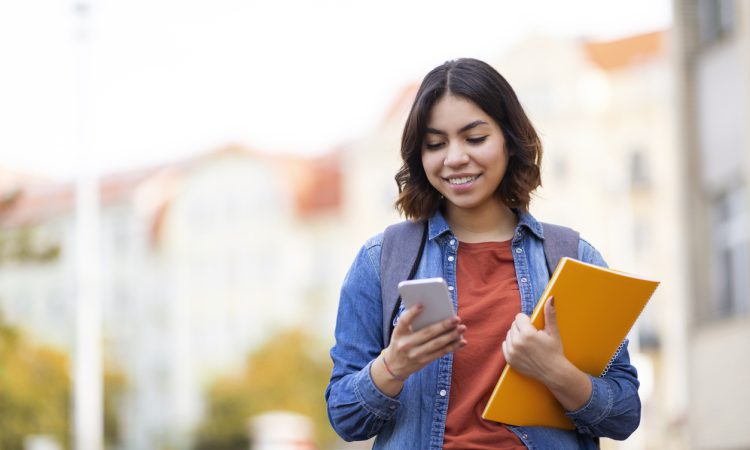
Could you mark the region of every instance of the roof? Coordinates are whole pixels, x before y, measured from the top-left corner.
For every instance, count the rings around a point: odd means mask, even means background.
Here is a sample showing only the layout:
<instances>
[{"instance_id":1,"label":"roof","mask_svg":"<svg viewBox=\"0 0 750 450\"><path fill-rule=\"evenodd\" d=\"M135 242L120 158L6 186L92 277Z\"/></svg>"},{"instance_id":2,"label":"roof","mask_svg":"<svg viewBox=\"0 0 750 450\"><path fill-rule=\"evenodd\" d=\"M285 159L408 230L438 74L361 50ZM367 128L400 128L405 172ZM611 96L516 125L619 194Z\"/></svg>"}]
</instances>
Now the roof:
<instances>
[{"instance_id":1,"label":"roof","mask_svg":"<svg viewBox=\"0 0 750 450\"><path fill-rule=\"evenodd\" d=\"M656 31L651 33L640 34L616 40L584 43L584 49L591 61L606 71L622 69L634 65L666 56L666 37L667 31Z\"/></svg>"},{"instance_id":2,"label":"roof","mask_svg":"<svg viewBox=\"0 0 750 450\"><path fill-rule=\"evenodd\" d=\"M390 105L381 123L386 124L390 123L396 120L403 120L402 118L409 112L414 101L420 85L419 83L411 83L403 86Z\"/></svg>"},{"instance_id":3,"label":"roof","mask_svg":"<svg viewBox=\"0 0 750 450\"><path fill-rule=\"evenodd\" d=\"M281 157L276 160L277 167L285 176L285 181L291 189L295 202L296 213L303 218L308 218L322 212L338 210L341 206L343 196L341 191L343 183L342 168L342 152L333 152L316 158L310 159L291 156Z\"/></svg>"},{"instance_id":4,"label":"roof","mask_svg":"<svg viewBox=\"0 0 750 450\"><path fill-rule=\"evenodd\" d=\"M295 210L299 217L308 218L317 214L338 210L342 202L341 155L336 151L318 158L305 158L297 156L279 156L257 152L237 146L227 146L200 156L165 165L104 175L100 179L100 197L102 206L108 206L133 199L141 187L151 184L171 184L164 188L158 205L153 205L154 221L160 222L173 197L175 176L189 174L192 168L200 166L213 159L231 154L237 154L269 161L283 176L283 180L292 194ZM0 226L10 228L42 222L74 212L76 185L72 182L58 182L33 180L29 178L19 179L14 183L0 183ZM0 172L0 181L6 180L4 172ZM158 229L158 222L154 229Z\"/></svg>"}]
</instances>

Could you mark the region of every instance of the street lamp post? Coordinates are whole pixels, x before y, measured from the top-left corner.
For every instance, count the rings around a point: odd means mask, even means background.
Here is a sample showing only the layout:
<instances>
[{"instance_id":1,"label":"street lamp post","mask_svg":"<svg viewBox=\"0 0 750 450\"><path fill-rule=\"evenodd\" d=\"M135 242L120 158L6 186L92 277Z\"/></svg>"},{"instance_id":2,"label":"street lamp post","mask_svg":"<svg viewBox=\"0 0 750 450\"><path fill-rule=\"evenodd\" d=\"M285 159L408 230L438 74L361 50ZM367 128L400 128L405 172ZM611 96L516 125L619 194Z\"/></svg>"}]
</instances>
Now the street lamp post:
<instances>
[{"instance_id":1,"label":"street lamp post","mask_svg":"<svg viewBox=\"0 0 750 450\"><path fill-rule=\"evenodd\" d=\"M76 177L75 228L75 301L76 319L75 323L73 389L73 450L101 450L103 446L103 377L102 373L100 284L99 209L100 205L97 168L91 146L91 137L89 125L89 110L90 38L89 32L91 7L91 0L77 0L73 2L75 21L75 46L78 59L76 68L78 115L77 119L78 173Z\"/></svg>"}]
</instances>

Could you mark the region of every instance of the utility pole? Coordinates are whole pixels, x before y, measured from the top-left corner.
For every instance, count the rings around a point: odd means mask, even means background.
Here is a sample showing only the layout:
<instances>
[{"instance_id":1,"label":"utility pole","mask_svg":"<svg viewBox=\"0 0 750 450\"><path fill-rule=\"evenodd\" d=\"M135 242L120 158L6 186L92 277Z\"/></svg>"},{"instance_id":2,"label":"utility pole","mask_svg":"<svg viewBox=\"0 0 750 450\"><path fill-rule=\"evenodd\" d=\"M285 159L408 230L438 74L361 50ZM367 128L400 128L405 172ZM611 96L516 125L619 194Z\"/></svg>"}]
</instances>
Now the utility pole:
<instances>
[{"instance_id":1,"label":"utility pole","mask_svg":"<svg viewBox=\"0 0 750 450\"><path fill-rule=\"evenodd\" d=\"M73 418L72 449L77 450L103 450L103 383L101 333L100 234L99 208L100 204L98 170L95 155L91 150L91 137L89 107L91 44L90 28L92 0L73 0L75 51L78 59L76 63L77 101L77 147L76 158L79 163L76 179L75 204L75 322L73 392Z\"/></svg>"}]
</instances>

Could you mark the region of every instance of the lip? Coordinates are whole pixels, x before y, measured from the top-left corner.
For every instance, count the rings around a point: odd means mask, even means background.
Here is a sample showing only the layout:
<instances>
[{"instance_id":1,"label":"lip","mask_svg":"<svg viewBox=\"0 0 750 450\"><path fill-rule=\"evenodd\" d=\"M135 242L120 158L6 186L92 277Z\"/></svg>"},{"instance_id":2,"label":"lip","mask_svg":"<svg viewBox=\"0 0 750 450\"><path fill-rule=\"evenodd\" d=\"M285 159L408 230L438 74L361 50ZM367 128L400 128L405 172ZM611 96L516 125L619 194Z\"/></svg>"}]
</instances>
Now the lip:
<instances>
[{"instance_id":1,"label":"lip","mask_svg":"<svg viewBox=\"0 0 750 450\"><path fill-rule=\"evenodd\" d=\"M450 188L450 189L458 192L467 190L471 188L481 176L483 174L456 173L458 174L451 174L443 178L445 182ZM458 185L450 183L449 179L462 178L466 177L476 177L475 179L467 183Z\"/></svg>"}]
</instances>

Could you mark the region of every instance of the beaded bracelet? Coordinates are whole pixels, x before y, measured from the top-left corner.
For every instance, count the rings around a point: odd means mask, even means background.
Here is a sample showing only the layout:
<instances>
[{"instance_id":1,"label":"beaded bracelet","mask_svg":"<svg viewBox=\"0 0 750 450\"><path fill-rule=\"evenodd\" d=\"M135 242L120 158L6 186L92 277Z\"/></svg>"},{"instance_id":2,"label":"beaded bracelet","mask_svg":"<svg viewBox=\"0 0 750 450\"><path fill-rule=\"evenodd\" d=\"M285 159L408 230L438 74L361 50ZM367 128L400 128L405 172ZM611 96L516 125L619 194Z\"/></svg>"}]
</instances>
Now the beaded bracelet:
<instances>
[{"instance_id":1,"label":"beaded bracelet","mask_svg":"<svg viewBox=\"0 0 750 450\"><path fill-rule=\"evenodd\" d=\"M384 355L382 355L382 359L384 366L386 370L392 378L396 379L394 380L402 381L402 382L406 380L406 378L398 376L391 370L388 364Z\"/></svg>"}]
</instances>

